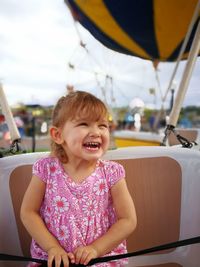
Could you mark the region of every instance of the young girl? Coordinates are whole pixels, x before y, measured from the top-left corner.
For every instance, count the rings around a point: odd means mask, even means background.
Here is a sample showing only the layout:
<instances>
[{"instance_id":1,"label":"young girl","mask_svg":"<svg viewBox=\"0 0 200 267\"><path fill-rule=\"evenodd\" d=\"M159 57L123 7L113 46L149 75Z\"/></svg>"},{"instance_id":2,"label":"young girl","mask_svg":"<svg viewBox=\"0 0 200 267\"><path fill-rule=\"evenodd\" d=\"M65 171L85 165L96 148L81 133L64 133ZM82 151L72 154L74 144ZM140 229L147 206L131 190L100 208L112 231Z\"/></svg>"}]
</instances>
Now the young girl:
<instances>
[{"instance_id":1,"label":"young girl","mask_svg":"<svg viewBox=\"0 0 200 267\"><path fill-rule=\"evenodd\" d=\"M54 109L50 133L52 141L52 151L50 155L40 159L33 165L33 177L23 199L21 210L21 218L26 228L32 237L31 252L32 257L42 259L48 259L48 267L52 267L52 262L55 261L55 266L59 267L62 260L65 267L69 266L69 262L79 264L87 264L91 259L107 255L127 253L125 240L136 227L136 215L134 205L126 185L124 168L118 163L101 159L109 145L109 135L108 112L103 102L89 93L81 91L77 91L60 98Z\"/></svg>"}]
</instances>

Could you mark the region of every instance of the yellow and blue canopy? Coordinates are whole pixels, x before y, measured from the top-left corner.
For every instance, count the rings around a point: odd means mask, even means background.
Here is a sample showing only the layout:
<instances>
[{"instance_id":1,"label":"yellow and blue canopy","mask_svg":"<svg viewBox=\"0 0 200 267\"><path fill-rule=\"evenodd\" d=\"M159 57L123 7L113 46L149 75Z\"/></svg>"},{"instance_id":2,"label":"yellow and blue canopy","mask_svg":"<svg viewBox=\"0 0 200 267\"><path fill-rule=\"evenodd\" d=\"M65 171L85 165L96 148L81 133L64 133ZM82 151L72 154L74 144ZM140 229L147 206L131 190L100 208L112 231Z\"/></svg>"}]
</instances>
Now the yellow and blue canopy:
<instances>
[{"instance_id":1,"label":"yellow and blue canopy","mask_svg":"<svg viewBox=\"0 0 200 267\"><path fill-rule=\"evenodd\" d=\"M93 36L106 46L111 49L122 53L135 56L154 61L174 61L177 59L180 49L185 37L197 3L197 0L64 0L70 8L75 19L79 21L84 27L90 31ZM193 28L188 44L181 59L187 58L195 32L199 18L199 16Z\"/></svg>"}]
</instances>

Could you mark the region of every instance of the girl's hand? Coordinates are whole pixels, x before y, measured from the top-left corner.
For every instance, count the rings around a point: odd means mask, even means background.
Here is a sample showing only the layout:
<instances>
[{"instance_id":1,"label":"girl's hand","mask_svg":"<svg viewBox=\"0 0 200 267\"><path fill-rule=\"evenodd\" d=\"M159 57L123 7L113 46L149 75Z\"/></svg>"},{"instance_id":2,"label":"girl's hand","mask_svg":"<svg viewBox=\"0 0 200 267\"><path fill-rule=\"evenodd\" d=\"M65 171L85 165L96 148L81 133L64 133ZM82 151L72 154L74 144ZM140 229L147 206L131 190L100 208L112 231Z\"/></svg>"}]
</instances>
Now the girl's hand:
<instances>
[{"instance_id":1,"label":"girl's hand","mask_svg":"<svg viewBox=\"0 0 200 267\"><path fill-rule=\"evenodd\" d=\"M52 264L54 260L55 262L55 267L60 267L61 262L63 262L63 267L68 267L69 265L69 258L70 258L71 262L74 261L72 252L69 257L67 252L61 247L57 246L59 247L53 247L51 248L47 251L48 255L48 267L52 267Z\"/></svg>"},{"instance_id":2,"label":"girl's hand","mask_svg":"<svg viewBox=\"0 0 200 267\"><path fill-rule=\"evenodd\" d=\"M75 261L76 264L82 264L87 265L91 259L97 258L98 257L98 253L96 249L92 246L88 245L90 246L83 246L79 247L74 251Z\"/></svg>"}]
</instances>

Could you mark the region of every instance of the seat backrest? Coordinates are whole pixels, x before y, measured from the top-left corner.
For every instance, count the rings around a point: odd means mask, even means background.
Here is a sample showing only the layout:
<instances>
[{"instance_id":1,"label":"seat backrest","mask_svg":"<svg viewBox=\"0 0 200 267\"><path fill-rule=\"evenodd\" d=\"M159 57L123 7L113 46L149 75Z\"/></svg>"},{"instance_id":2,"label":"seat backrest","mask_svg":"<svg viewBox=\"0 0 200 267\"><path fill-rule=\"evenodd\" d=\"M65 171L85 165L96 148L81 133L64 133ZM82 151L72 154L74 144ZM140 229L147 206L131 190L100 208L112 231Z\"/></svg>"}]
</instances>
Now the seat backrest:
<instances>
[{"instance_id":1,"label":"seat backrest","mask_svg":"<svg viewBox=\"0 0 200 267\"><path fill-rule=\"evenodd\" d=\"M3 253L15 255L28 255L29 253L22 252L22 247L24 247L24 242L21 242L26 234L25 228L20 229L21 222L19 216L19 210L23 196L29 182L31 175L31 167L33 163L39 158L50 153L28 153L24 154L10 156L6 157L0 159L0 252ZM25 251L29 251L29 247L28 249ZM29 246L29 244L26 245Z\"/></svg>"},{"instance_id":2,"label":"seat backrest","mask_svg":"<svg viewBox=\"0 0 200 267\"><path fill-rule=\"evenodd\" d=\"M179 238L180 213L181 199L181 171L180 167L176 161L168 157L156 157L154 158L149 158L129 159L117 160L125 167L126 173L126 177L129 189L135 203L138 221L137 227L135 231L128 239L128 251L134 251L178 240ZM24 255L29 255L30 237L19 219L20 208L23 196L31 177L31 170L32 166L29 164L17 167L11 172L9 185L19 237L21 248Z\"/></svg>"},{"instance_id":3,"label":"seat backrest","mask_svg":"<svg viewBox=\"0 0 200 267\"><path fill-rule=\"evenodd\" d=\"M19 240L20 242L23 255L27 255L26 256L30 254L30 246L31 238L29 234L26 230L21 221L20 216L20 209L24 194L27 188L32 176L32 165L24 165L18 167L13 170L10 176L10 183L9 181L10 190L15 217L19 236Z\"/></svg>"},{"instance_id":4,"label":"seat backrest","mask_svg":"<svg viewBox=\"0 0 200 267\"><path fill-rule=\"evenodd\" d=\"M128 239L128 251L135 251L156 246L167 243L173 242L179 240L181 204L181 168L177 161L168 157L156 157L154 158L148 158L130 159L120 160L119 162L125 167L127 184L135 204L138 222L136 229Z\"/></svg>"}]
</instances>

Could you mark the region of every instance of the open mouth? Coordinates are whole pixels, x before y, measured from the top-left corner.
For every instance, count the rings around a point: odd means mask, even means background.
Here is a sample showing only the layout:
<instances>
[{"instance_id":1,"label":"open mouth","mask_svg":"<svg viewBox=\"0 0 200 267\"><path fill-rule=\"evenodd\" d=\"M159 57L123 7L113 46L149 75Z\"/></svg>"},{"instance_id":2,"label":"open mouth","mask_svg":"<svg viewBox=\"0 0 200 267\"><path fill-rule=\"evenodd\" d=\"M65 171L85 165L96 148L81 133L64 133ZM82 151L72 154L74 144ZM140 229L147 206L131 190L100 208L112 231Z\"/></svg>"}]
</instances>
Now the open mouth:
<instances>
[{"instance_id":1,"label":"open mouth","mask_svg":"<svg viewBox=\"0 0 200 267\"><path fill-rule=\"evenodd\" d=\"M89 149L99 149L101 145L99 142L87 142L83 144L83 146Z\"/></svg>"}]
</instances>

